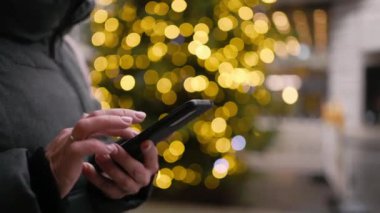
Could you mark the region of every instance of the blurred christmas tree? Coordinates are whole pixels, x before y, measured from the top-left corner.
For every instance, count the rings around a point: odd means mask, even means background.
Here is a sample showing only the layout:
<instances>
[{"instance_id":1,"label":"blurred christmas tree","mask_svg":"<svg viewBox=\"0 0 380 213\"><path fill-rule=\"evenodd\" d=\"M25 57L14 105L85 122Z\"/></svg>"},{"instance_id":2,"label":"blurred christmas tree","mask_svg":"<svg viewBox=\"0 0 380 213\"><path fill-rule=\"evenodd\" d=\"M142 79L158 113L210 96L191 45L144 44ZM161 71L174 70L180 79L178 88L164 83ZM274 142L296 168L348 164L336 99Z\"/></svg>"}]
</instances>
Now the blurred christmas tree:
<instances>
[{"instance_id":1,"label":"blurred christmas tree","mask_svg":"<svg viewBox=\"0 0 380 213\"><path fill-rule=\"evenodd\" d=\"M279 104L274 102L272 94L263 85L266 77L265 65L274 62L276 42L289 33L289 26L285 30L283 22L274 23L266 13L276 0L171 0L153 1L131 0L98 0L98 5L92 14L91 25L93 32L92 43L99 51L99 55L94 60L91 74L95 95L101 102L103 108L118 107L138 109L147 112L148 117L144 125L135 127L142 129L176 106L192 98L214 99L216 107L191 124L157 145L161 161L161 168L154 182L155 186L162 189L174 188L179 185L198 186L214 189L220 185L220 181L228 176L244 172L244 164L238 160L236 153L246 148L262 149L269 141L266 137L268 133L263 132L255 127L254 120L258 115L274 106L278 108Z\"/></svg>"}]
</instances>

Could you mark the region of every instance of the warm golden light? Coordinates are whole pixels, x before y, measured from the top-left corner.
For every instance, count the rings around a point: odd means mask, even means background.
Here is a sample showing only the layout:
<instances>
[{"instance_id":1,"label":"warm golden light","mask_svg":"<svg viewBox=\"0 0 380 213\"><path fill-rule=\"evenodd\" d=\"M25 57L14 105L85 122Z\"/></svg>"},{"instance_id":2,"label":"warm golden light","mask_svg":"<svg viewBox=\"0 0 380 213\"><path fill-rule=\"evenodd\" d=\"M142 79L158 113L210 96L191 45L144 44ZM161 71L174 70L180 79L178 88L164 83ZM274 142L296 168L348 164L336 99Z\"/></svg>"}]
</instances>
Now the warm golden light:
<instances>
[{"instance_id":1,"label":"warm golden light","mask_svg":"<svg viewBox=\"0 0 380 213\"><path fill-rule=\"evenodd\" d=\"M176 26L174 25L170 25L166 27L165 30L165 36L170 39L174 39L178 37L180 33L180 29Z\"/></svg>"},{"instance_id":2,"label":"warm golden light","mask_svg":"<svg viewBox=\"0 0 380 213\"><path fill-rule=\"evenodd\" d=\"M122 77L120 81L120 85L123 90L128 91L132 90L135 86L136 83L134 77L130 75L126 75Z\"/></svg>"},{"instance_id":3,"label":"warm golden light","mask_svg":"<svg viewBox=\"0 0 380 213\"><path fill-rule=\"evenodd\" d=\"M222 118L220 117L215 118L212 122L211 125L212 130L217 133L221 133L225 131L227 126L227 125L226 121Z\"/></svg>"},{"instance_id":4,"label":"warm golden light","mask_svg":"<svg viewBox=\"0 0 380 213\"><path fill-rule=\"evenodd\" d=\"M166 93L170 91L172 87L172 84L170 80L166 78L160 78L162 79L158 80L156 87L157 85L157 91L159 91L161 93Z\"/></svg>"},{"instance_id":5,"label":"warm golden light","mask_svg":"<svg viewBox=\"0 0 380 213\"><path fill-rule=\"evenodd\" d=\"M186 10L187 6L187 4L185 0L173 0L172 5L171 3L171 8L176 12L180 13Z\"/></svg>"},{"instance_id":6,"label":"warm golden light","mask_svg":"<svg viewBox=\"0 0 380 213\"><path fill-rule=\"evenodd\" d=\"M94 33L91 40L92 40L92 44L95 46L100 46L104 44L106 39L105 33L103 32L97 32L95 33Z\"/></svg>"},{"instance_id":7,"label":"warm golden light","mask_svg":"<svg viewBox=\"0 0 380 213\"><path fill-rule=\"evenodd\" d=\"M130 47L135 47L139 45L141 41L141 36L137 33L131 33L127 35L126 40L126 44Z\"/></svg>"},{"instance_id":8,"label":"warm golden light","mask_svg":"<svg viewBox=\"0 0 380 213\"><path fill-rule=\"evenodd\" d=\"M283 91L282 93L282 97L285 103L289 104L293 104L297 102L298 98L298 92L295 88L291 87L286 87Z\"/></svg>"},{"instance_id":9,"label":"warm golden light","mask_svg":"<svg viewBox=\"0 0 380 213\"><path fill-rule=\"evenodd\" d=\"M244 20L249 20L253 18L253 12L251 8L244 6L242 7L238 10L238 14L241 19Z\"/></svg>"},{"instance_id":10,"label":"warm golden light","mask_svg":"<svg viewBox=\"0 0 380 213\"><path fill-rule=\"evenodd\" d=\"M96 11L95 12L93 16L93 18L94 22L99 24L103 23L107 20L108 16L108 12L107 11L103 9L100 9Z\"/></svg>"}]
</instances>

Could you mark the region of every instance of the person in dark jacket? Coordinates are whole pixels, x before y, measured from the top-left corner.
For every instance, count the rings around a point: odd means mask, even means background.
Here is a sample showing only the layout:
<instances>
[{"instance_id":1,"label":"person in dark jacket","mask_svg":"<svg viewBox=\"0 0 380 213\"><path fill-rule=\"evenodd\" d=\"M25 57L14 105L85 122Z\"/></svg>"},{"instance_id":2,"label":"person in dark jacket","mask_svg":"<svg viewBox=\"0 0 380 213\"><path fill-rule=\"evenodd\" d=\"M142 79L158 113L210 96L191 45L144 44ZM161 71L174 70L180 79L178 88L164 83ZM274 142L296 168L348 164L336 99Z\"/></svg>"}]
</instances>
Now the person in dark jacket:
<instances>
[{"instance_id":1,"label":"person in dark jacket","mask_svg":"<svg viewBox=\"0 0 380 213\"><path fill-rule=\"evenodd\" d=\"M132 137L137 134L129 128L131 124L141 122L145 116L144 112L125 109L100 110L99 105L92 97L72 47L64 37L71 27L88 17L94 5L93 0L4 0L0 4L0 121L0 212L25 212L32 213L81 212L85 213L100 212L120 212L136 207L146 199L149 193L152 177L158 169L157 151L151 141L144 142L141 148L145 158L142 163L134 159L118 145L105 143L97 139L99 135L108 136ZM92 154L103 173L98 173L92 164L83 161Z\"/></svg>"}]
</instances>

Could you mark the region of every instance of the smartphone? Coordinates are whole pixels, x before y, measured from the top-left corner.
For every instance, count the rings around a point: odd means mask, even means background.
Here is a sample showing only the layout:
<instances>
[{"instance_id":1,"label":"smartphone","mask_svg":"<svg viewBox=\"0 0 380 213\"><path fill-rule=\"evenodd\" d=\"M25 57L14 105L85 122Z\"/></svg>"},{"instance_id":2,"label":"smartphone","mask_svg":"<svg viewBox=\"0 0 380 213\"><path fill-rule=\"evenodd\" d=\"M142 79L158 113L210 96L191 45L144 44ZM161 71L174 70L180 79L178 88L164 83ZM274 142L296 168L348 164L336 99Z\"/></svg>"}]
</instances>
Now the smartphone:
<instances>
[{"instance_id":1,"label":"smartphone","mask_svg":"<svg viewBox=\"0 0 380 213\"><path fill-rule=\"evenodd\" d=\"M171 112L166 116L159 120L136 136L130 139L121 139L116 142L123 147L130 155L139 160L142 161L143 159L140 146L143 141L147 140L151 140L156 144L169 136L175 131L179 129L203 113L208 110L213 106L213 102L210 100L196 99L192 99L177 107Z\"/></svg>"}]
</instances>

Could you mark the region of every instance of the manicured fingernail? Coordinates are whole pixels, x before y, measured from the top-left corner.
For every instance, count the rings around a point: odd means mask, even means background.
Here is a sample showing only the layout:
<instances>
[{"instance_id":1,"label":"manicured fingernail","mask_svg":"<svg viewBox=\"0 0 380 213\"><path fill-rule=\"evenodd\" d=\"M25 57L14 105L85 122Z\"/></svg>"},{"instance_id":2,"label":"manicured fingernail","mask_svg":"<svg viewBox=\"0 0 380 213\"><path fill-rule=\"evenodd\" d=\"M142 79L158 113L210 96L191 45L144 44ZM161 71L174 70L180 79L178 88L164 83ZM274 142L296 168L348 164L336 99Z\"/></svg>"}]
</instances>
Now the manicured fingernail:
<instances>
[{"instance_id":1,"label":"manicured fingernail","mask_svg":"<svg viewBox=\"0 0 380 213\"><path fill-rule=\"evenodd\" d=\"M131 117L123 116L121 118L125 123L130 124L132 123L132 118Z\"/></svg>"},{"instance_id":2,"label":"manicured fingernail","mask_svg":"<svg viewBox=\"0 0 380 213\"><path fill-rule=\"evenodd\" d=\"M136 117L140 119L144 119L146 117L146 113L141 111L136 111L135 113Z\"/></svg>"}]
</instances>

